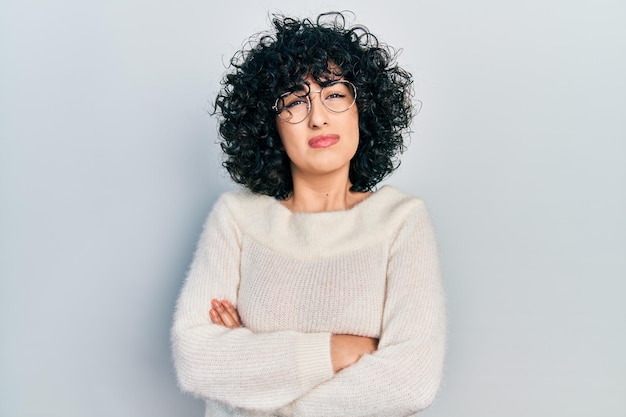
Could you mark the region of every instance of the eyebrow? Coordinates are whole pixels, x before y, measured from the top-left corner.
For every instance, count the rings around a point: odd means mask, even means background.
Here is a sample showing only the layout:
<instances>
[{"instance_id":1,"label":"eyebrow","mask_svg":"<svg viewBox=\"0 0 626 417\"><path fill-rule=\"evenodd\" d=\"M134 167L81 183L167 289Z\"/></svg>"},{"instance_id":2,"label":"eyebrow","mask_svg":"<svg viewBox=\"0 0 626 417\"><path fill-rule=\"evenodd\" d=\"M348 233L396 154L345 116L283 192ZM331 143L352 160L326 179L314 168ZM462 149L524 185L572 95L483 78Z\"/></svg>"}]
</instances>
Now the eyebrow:
<instances>
[{"instance_id":1,"label":"eyebrow","mask_svg":"<svg viewBox=\"0 0 626 417\"><path fill-rule=\"evenodd\" d=\"M303 81L298 83L294 83L284 88L283 91L282 95L300 90L304 90L308 88L310 91L310 85L307 81ZM306 85L308 87L303 87Z\"/></svg>"}]
</instances>

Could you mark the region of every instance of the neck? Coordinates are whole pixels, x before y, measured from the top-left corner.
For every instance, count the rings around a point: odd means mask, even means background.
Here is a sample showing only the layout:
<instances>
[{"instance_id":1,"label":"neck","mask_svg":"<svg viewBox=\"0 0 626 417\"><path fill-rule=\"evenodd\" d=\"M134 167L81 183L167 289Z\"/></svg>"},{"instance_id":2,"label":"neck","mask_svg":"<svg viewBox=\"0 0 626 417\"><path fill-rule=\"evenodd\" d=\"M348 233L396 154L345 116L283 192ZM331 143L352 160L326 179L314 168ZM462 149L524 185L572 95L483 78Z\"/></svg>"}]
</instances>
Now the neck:
<instances>
[{"instance_id":1,"label":"neck","mask_svg":"<svg viewBox=\"0 0 626 417\"><path fill-rule=\"evenodd\" d=\"M339 179L331 175L325 176L317 176L313 178L304 178L298 175L293 175L293 195L281 203L293 212L318 212L348 210L366 198L371 193L363 193L350 191L351 183L346 175Z\"/></svg>"}]
</instances>

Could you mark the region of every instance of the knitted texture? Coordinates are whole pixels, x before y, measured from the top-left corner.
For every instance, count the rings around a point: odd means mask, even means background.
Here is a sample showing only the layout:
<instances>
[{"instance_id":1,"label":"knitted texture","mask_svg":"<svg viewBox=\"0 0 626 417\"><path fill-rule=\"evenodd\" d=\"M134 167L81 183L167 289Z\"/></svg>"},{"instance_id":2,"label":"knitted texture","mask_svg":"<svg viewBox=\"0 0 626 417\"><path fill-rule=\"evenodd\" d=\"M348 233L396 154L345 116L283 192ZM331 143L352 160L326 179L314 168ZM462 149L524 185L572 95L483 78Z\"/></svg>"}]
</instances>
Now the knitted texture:
<instances>
[{"instance_id":1,"label":"knitted texture","mask_svg":"<svg viewBox=\"0 0 626 417\"><path fill-rule=\"evenodd\" d=\"M206 417L282 416L380 416L391 417L410 416L427 407L434 399L440 385L445 348L445 303L435 234L424 203L387 185L350 210L316 213L293 213L273 198L244 191L226 193L217 202L206 222L192 263L178 301L172 332L173 352L179 383L182 389L207 400ZM333 373L330 352L331 334L348 334L380 338L378 350L339 372ZM212 298L229 300L237 307L244 327L232 329L212 324L208 315Z\"/></svg>"}]
</instances>

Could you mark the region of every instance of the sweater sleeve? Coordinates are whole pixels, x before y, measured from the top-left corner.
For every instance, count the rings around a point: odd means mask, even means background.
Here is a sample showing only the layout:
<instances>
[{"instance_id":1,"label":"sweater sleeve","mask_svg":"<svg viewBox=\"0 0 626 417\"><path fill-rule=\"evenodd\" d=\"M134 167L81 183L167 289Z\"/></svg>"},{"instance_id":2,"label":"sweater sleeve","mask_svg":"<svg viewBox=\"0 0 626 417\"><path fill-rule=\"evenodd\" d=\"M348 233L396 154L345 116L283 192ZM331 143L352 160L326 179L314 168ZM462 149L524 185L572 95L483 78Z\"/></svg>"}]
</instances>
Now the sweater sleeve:
<instances>
[{"instance_id":1,"label":"sweater sleeve","mask_svg":"<svg viewBox=\"0 0 626 417\"><path fill-rule=\"evenodd\" d=\"M256 334L245 328L232 329L212 324L208 315L212 298L227 299L236 305L240 273L241 233L223 198L216 203L205 224L189 271L178 300L171 334L174 361L179 384L182 390L203 398L220 401L232 407L269 412L287 404L333 376L330 354L330 333L304 333L289 331Z\"/></svg>"},{"instance_id":2,"label":"sweater sleeve","mask_svg":"<svg viewBox=\"0 0 626 417\"><path fill-rule=\"evenodd\" d=\"M391 246L388 266L386 296L383 318L383 325L378 350L372 354L363 356L359 361L338 373L330 380L316 387L280 411L285 416L384 416L406 416L415 414L429 406L437 394L442 376L446 337L445 314L445 300L435 234L425 207L422 202L414 214L405 223Z\"/></svg>"}]
</instances>

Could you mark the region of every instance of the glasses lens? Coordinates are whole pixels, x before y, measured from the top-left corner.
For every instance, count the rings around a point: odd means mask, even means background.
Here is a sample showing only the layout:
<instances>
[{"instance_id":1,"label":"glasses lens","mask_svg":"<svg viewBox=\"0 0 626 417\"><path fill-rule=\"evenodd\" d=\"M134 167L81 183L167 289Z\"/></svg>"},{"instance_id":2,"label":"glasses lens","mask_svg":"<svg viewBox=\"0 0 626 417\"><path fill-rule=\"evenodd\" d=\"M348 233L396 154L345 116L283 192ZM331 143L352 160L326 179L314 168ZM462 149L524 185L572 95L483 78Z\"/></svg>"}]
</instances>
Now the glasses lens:
<instances>
[{"instance_id":1,"label":"glasses lens","mask_svg":"<svg viewBox=\"0 0 626 417\"><path fill-rule=\"evenodd\" d=\"M282 120L292 123L298 123L305 119L309 111L310 104L308 96L309 91L306 85L299 85L293 90L282 95L276 102L275 109Z\"/></svg>"},{"instance_id":2,"label":"glasses lens","mask_svg":"<svg viewBox=\"0 0 626 417\"><path fill-rule=\"evenodd\" d=\"M350 82L346 80L338 80L326 86L319 91L310 91L310 87L306 84L295 86L292 90L285 93L280 96L273 107L277 114L282 120L293 124L302 122L307 117L311 106L310 95L316 93L320 93L320 99L324 106L331 112L340 113L349 110L354 104L356 100L356 87Z\"/></svg>"},{"instance_id":3,"label":"glasses lens","mask_svg":"<svg viewBox=\"0 0 626 417\"><path fill-rule=\"evenodd\" d=\"M333 112L344 112L351 108L355 102L356 97L355 88L352 83L343 80L332 83L321 90L321 97L326 108Z\"/></svg>"}]
</instances>

